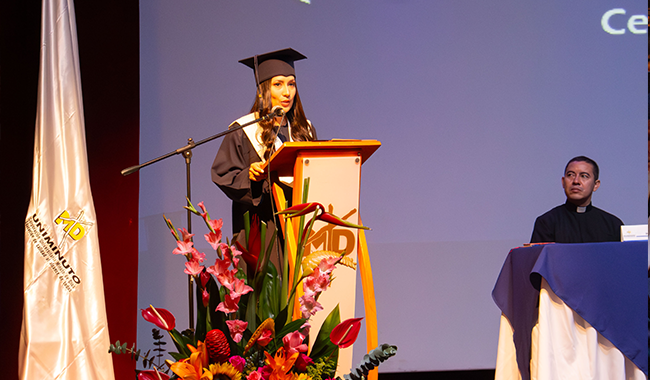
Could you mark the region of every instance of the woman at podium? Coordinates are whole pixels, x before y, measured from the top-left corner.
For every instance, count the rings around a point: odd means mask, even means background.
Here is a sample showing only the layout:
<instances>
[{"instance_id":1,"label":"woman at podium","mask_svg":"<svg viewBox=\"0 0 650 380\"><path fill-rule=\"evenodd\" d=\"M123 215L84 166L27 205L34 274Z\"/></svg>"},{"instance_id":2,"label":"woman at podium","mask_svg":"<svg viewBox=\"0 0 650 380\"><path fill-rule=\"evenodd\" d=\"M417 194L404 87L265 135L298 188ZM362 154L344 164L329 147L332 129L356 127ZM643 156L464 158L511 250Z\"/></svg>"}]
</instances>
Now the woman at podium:
<instances>
[{"instance_id":1,"label":"woman at podium","mask_svg":"<svg viewBox=\"0 0 650 380\"><path fill-rule=\"evenodd\" d=\"M250 113L233 122L229 128L236 127L268 115L273 114L268 120L255 123L226 135L215 158L212 168L212 181L233 201L232 210L233 234L244 231L244 214L248 211L251 217L256 216L273 228L275 223L273 214L271 188L267 171L261 168L273 151L278 148L286 141L310 141L316 139L316 131L305 116L297 89L294 62L307 57L289 48L243 59L239 62L253 69L257 85L257 94Z\"/></svg>"}]
</instances>

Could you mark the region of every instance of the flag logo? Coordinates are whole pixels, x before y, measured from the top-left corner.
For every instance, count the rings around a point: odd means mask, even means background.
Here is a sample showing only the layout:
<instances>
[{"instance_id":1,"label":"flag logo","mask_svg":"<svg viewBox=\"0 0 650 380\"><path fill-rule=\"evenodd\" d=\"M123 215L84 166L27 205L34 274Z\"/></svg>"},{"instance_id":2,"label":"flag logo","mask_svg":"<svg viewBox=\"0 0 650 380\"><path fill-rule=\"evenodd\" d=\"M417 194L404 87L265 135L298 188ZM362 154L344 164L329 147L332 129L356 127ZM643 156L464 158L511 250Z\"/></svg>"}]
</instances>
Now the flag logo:
<instances>
[{"instance_id":1,"label":"flag logo","mask_svg":"<svg viewBox=\"0 0 650 380\"><path fill-rule=\"evenodd\" d=\"M82 209L79 214L76 218L71 217L68 211L64 209L55 220L54 223L58 225L63 225L63 230L66 236L68 236L75 241L81 240L85 234L86 229L85 226L91 226L92 224L88 222L84 222L83 219L84 212Z\"/></svg>"},{"instance_id":2,"label":"flag logo","mask_svg":"<svg viewBox=\"0 0 650 380\"><path fill-rule=\"evenodd\" d=\"M29 241L40 255L47 263L50 268L57 276L62 287L69 292L73 292L77 286L81 284L81 280L74 268L69 257L65 254L71 250L67 243L65 237L68 236L73 239L73 244L83 237L86 231L93 224L82 220L83 214L82 210L77 218L71 218L68 211L62 211L54 222L57 225L62 225L63 238L56 239L46 222L41 220L37 212L26 219L26 231L29 237Z\"/></svg>"}]
</instances>

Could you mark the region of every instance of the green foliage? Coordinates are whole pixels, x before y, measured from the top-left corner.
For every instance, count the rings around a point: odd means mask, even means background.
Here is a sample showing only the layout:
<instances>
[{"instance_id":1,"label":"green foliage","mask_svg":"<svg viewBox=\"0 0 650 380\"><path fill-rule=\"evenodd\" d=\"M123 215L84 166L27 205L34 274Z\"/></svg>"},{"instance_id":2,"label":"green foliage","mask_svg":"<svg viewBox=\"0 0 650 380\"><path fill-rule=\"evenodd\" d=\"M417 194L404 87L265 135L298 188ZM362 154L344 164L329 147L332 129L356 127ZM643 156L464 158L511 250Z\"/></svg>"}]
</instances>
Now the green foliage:
<instances>
[{"instance_id":1,"label":"green foliage","mask_svg":"<svg viewBox=\"0 0 650 380\"><path fill-rule=\"evenodd\" d=\"M221 286L213 274L203 273L192 278L196 285L195 293L197 308L196 329L179 332L175 329L168 331L178 352L167 352L159 330L153 329L154 347L152 355L149 351L143 355L134 345L130 348L118 341L110 345L109 352L117 354L130 354L133 360L141 359L145 368L153 367L168 374L169 368L163 371L159 368L166 352L176 361L190 357L191 351L187 346L198 347L198 341L204 341L208 332L216 328L223 332L230 346L230 355L242 355L246 361L243 375L247 376L251 372L265 365L265 352L273 356L283 345L283 338L289 334L300 330L307 320L303 318L292 320L294 305L298 301L296 291L309 273L300 270L305 252L306 241L311 232L319 210L323 209L323 205L306 204L309 182L308 178L304 182L303 203L290 211L293 217L300 217L296 236L300 237L296 247L296 269L290 279L289 272L287 243L282 258L281 268L276 268L270 259L277 235L277 230L268 231L265 222L259 222L259 231L251 230L258 227L257 220L251 220L248 214L244 215L245 230L243 243L241 237L235 236L233 242L243 254L240 259L251 263L249 254L258 257L256 265L248 265L244 268L224 261L218 263L234 266L227 274L245 282L253 290L239 295L238 310L228 314L215 310L229 292L228 286ZM330 379L335 375L339 354L339 347L330 341L331 331L342 321L337 305L326 318L316 336L309 337L304 341L315 340L310 356L313 361L307 368L308 375L314 380ZM346 380L364 380L367 372L395 354L396 346L382 345L364 357L364 361L349 375L345 375ZM275 336L265 347L253 343L245 355L244 349L259 325L267 319L273 319ZM245 320L248 324L239 343L233 342L226 320ZM216 232L206 211L202 215L188 200L187 209L197 215L201 215L211 231ZM171 221L164 219L177 240L181 239ZM221 260L228 254L217 247L216 253ZM313 212L310 222L305 225L305 217ZM203 305L204 292L208 292L207 305ZM313 261L321 261L319 256L309 259ZM232 247L227 238L226 247ZM269 234L270 245L265 241ZM236 281L240 287L242 282Z\"/></svg>"},{"instance_id":2,"label":"green foliage","mask_svg":"<svg viewBox=\"0 0 650 380\"><path fill-rule=\"evenodd\" d=\"M344 380L365 380L369 371L373 369L386 360L395 355L397 351L397 347L389 344L383 344L373 350L368 354L365 355L362 361L356 368L351 371L349 375L344 375ZM339 376L336 380L341 380Z\"/></svg>"},{"instance_id":3,"label":"green foliage","mask_svg":"<svg viewBox=\"0 0 650 380\"><path fill-rule=\"evenodd\" d=\"M340 314L338 304L330 313L323 323L314 343L310 356L314 360L321 358L327 358L334 357L338 358L338 347L331 342L330 338L331 330L340 323Z\"/></svg>"},{"instance_id":4,"label":"green foliage","mask_svg":"<svg viewBox=\"0 0 650 380\"><path fill-rule=\"evenodd\" d=\"M336 361L327 361L323 358L318 358L320 359L314 361L312 364L307 367L307 373L311 378L313 380L319 380L330 379L335 373L337 365Z\"/></svg>"},{"instance_id":5,"label":"green foliage","mask_svg":"<svg viewBox=\"0 0 650 380\"><path fill-rule=\"evenodd\" d=\"M274 318L279 315L280 303L281 279L273 263L268 262L267 269L260 286L258 307L257 314L260 320L264 320L268 318Z\"/></svg>"},{"instance_id":6,"label":"green foliage","mask_svg":"<svg viewBox=\"0 0 650 380\"><path fill-rule=\"evenodd\" d=\"M152 334L156 348L154 350L155 354L150 357L151 350L147 351L146 353L142 354L140 349L136 347L135 343L129 348L126 343L120 343L119 340L109 346L109 353L120 354L129 354L132 360L138 362L141 358L144 368L155 368L160 372L169 373L169 368L162 369L164 362L162 359L165 350L163 346L167 343L161 340L163 337L158 329L153 329ZM158 359L156 364L154 363L154 359Z\"/></svg>"}]
</instances>

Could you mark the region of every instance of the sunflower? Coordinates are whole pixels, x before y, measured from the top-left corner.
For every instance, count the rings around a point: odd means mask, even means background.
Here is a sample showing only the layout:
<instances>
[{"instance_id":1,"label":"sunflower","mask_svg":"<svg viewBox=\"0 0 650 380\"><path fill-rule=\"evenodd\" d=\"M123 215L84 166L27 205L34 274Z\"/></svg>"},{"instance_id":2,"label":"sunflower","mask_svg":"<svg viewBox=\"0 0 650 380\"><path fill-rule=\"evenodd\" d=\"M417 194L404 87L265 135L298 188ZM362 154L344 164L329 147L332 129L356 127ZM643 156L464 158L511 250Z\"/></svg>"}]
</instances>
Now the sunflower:
<instances>
[{"instance_id":1,"label":"sunflower","mask_svg":"<svg viewBox=\"0 0 650 380\"><path fill-rule=\"evenodd\" d=\"M210 371L213 375L213 380L241 380L242 376L241 372L240 372L231 364L227 362L219 364L210 364Z\"/></svg>"},{"instance_id":2,"label":"sunflower","mask_svg":"<svg viewBox=\"0 0 650 380\"><path fill-rule=\"evenodd\" d=\"M292 380L312 380L312 379L309 375L305 373L300 373L302 374L293 374Z\"/></svg>"}]
</instances>

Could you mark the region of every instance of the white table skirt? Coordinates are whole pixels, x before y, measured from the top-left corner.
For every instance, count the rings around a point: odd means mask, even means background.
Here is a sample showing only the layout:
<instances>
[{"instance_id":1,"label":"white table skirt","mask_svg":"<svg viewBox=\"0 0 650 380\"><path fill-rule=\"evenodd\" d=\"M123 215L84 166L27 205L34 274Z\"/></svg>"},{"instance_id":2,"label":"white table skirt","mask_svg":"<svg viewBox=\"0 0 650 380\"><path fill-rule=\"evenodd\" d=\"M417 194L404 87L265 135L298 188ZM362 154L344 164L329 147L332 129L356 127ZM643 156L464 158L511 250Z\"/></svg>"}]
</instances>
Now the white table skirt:
<instances>
[{"instance_id":1,"label":"white table skirt","mask_svg":"<svg viewBox=\"0 0 650 380\"><path fill-rule=\"evenodd\" d=\"M587 322L570 308L551 290L546 281L542 279L538 321L532 332L531 355L531 380L643 380L648 379L641 370ZM495 380L520 380L521 376L517 365L512 326L503 313L501 317Z\"/></svg>"}]
</instances>

